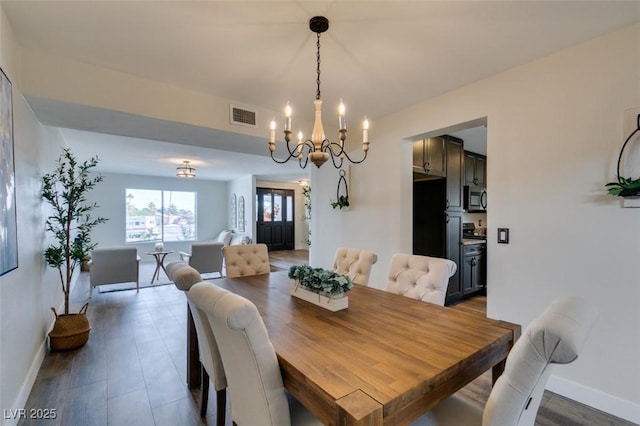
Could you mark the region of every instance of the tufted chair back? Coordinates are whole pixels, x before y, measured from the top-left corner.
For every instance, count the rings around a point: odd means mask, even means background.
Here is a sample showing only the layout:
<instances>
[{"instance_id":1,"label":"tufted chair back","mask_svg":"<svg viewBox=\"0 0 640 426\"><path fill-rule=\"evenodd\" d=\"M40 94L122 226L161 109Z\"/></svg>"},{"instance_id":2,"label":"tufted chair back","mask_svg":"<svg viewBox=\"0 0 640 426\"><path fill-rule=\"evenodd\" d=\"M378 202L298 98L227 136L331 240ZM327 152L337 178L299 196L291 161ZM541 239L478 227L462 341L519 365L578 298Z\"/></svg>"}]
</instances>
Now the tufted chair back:
<instances>
[{"instance_id":1,"label":"tufted chair back","mask_svg":"<svg viewBox=\"0 0 640 426\"><path fill-rule=\"evenodd\" d=\"M349 276L354 283L364 285L368 285L369 278L372 267L377 261L377 256L373 251L351 248L338 248L336 251L333 266L333 271L340 274Z\"/></svg>"},{"instance_id":2,"label":"tufted chair back","mask_svg":"<svg viewBox=\"0 0 640 426\"><path fill-rule=\"evenodd\" d=\"M387 291L435 304L443 306L445 301L449 278L455 274L457 267L455 263L448 259L400 253L392 256L388 278Z\"/></svg>"},{"instance_id":3,"label":"tufted chair back","mask_svg":"<svg viewBox=\"0 0 640 426\"><path fill-rule=\"evenodd\" d=\"M201 282L193 286L188 293L189 303L206 315L213 331L220 344L220 351L229 383L229 391L231 399L231 416L234 424L241 425L285 426L293 424L298 426L309 425L317 426L322 425L299 402L286 394L277 357L264 323L256 307L251 301L208 282Z\"/></svg>"},{"instance_id":4,"label":"tufted chair back","mask_svg":"<svg viewBox=\"0 0 640 426\"><path fill-rule=\"evenodd\" d=\"M198 343L199 357L202 368L201 416L205 418L207 410L209 379L212 379L217 395L217 426L225 425L226 403L226 395L227 381L217 343L205 312L195 306L192 301L188 300L192 318L196 329L196 334ZM201 275L196 269L184 262L171 262L166 268L167 274L177 287L187 294L192 286L203 281Z\"/></svg>"},{"instance_id":5,"label":"tufted chair back","mask_svg":"<svg viewBox=\"0 0 640 426\"><path fill-rule=\"evenodd\" d=\"M265 244L250 244L246 245L224 246L223 252L226 268L226 277L238 277L262 274L270 272L270 266L269 262L268 249Z\"/></svg>"},{"instance_id":6,"label":"tufted chair back","mask_svg":"<svg viewBox=\"0 0 640 426\"><path fill-rule=\"evenodd\" d=\"M541 315L531 322L514 345L507 358L504 373L497 379L483 410L454 395L444 401L415 421L413 425L427 426L466 425L501 426L505 425L522 426L533 426L548 378L553 364L569 364L577 359L597 318L597 308L583 298L571 296L558 297Z\"/></svg>"}]
</instances>

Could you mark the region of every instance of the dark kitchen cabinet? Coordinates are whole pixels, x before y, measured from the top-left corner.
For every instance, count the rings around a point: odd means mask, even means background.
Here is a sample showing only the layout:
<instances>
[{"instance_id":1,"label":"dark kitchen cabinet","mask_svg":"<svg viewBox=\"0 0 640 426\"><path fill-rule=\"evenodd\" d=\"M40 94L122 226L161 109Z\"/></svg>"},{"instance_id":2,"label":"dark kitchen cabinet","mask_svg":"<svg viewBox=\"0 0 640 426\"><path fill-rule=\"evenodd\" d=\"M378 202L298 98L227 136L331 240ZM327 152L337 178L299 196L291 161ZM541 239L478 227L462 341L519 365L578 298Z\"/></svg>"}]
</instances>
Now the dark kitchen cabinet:
<instances>
[{"instance_id":1,"label":"dark kitchen cabinet","mask_svg":"<svg viewBox=\"0 0 640 426\"><path fill-rule=\"evenodd\" d=\"M456 138L447 136L446 147L446 207L447 211L463 211L463 190L464 168L463 170L464 159L463 140Z\"/></svg>"},{"instance_id":2,"label":"dark kitchen cabinet","mask_svg":"<svg viewBox=\"0 0 640 426\"><path fill-rule=\"evenodd\" d=\"M463 245L462 290L462 294L465 295L478 292L485 289L486 285L486 243Z\"/></svg>"},{"instance_id":3,"label":"dark kitchen cabinet","mask_svg":"<svg viewBox=\"0 0 640 426\"><path fill-rule=\"evenodd\" d=\"M413 168L414 172L433 176L446 177L446 137L434 137L413 142Z\"/></svg>"},{"instance_id":4,"label":"dark kitchen cabinet","mask_svg":"<svg viewBox=\"0 0 640 426\"><path fill-rule=\"evenodd\" d=\"M483 187L486 187L486 157L480 154L473 153L465 150L464 155L464 185Z\"/></svg>"},{"instance_id":5,"label":"dark kitchen cabinet","mask_svg":"<svg viewBox=\"0 0 640 426\"><path fill-rule=\"evenodd\" d=\"M448 212L445 214L446 226L446 248L445 257L455 262L457 269L455 274L450 278L445 303L447 305L460 299L464 295L462 287L461 252L461 248L463 220L462 212Z\"/></svg>"}]
</instances>

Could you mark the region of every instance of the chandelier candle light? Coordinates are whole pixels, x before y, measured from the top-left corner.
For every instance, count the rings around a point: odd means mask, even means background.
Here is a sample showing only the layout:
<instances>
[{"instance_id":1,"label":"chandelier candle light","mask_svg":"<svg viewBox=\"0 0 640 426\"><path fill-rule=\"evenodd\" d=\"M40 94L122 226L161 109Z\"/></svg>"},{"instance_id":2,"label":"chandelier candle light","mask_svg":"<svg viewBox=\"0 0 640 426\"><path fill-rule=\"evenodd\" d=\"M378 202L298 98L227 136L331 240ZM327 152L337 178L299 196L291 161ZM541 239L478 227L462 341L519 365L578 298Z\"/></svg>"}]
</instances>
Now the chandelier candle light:
<instances>
[{"instance_id":1,"label":"chandelier candle light","mask_svg":"<svg viewBox=\"0 0 640 426\"><path fill-rule=\"evenodd\" d=\"M330 157L335 168L341 168L345 158L350 162L356 164L361 163L366 159L369 148L368 132L369 124L366 116L363 123L362 132L363 139L362 146L364 157L358 161L352 160L345 151L344 144L347 132L345 114L345 107L341 99L338 110L339 134L339 142L332 142L325 137L322 123L321 110L322 102L320 88L320 35L329 28L329 21L326 17L317 16L310 19L309 24L310 30L317 34L317 77L316 81L317 85L315 104L315 120L310 139L304 140L301 130L298 134L298 142L294 145L290 144L292 130L291 123L292 109L288 102L285 111L284 138L286 142L288 157L283 160L274 159L276 120L271 121L270 126L269 148L272 159L276 162L282 164L293 158L297 158L301 168L305 169L310 159L319 169Z\"/></svg>"}]
</instances>

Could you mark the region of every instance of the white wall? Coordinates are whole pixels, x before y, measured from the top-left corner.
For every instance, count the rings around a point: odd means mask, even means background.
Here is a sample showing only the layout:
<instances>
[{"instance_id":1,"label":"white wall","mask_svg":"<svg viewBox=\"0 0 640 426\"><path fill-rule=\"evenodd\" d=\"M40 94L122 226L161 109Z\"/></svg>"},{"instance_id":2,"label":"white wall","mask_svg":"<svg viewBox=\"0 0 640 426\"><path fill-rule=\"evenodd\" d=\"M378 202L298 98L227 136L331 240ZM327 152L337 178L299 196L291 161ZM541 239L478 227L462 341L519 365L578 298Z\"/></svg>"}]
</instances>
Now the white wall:
<instances>
[{"instance_id":1,"label":"white wall","mask_svg":"<svg viewBox=\"0 0 640 426\"><path fill-rule=\"evenodd\" d=\"M226 228L228 223L227 192L227 182L192 179L167 178L120 174L102 173L103 179L87 197L90 202L96 202L99 206L94 212L94 216L101 216L109 219L106 223L98 225L92 235L93 241L98 243L100 247L108 247L121 246L125 244L125 238L126 188L159 190L188 191L197 193L196 209L197 231L197 240L202 241L214 239L222 229ZM164 242L164 248L176 252L167 256L165 263L179 259L179 251L190 252L191 241L184 242ZM146 252L154 250L155 242L133 244L138 248L138 254L144 262L154 262L154 257L145 255Z\"/></svg>"},{"instance_id":2,"label":"white wall","mask_svg":"<svg viewBox=\"0 0 640 426\"><path fill-rule=\"evenodd\" d=\"M488 316L526 325L556 297L565 294L580 294L598 306L600 315L581 356L575 364L555 368L549 388L600 409L640 423L640 267L640 218L638 209L621 208L621 201L605 194L604 183L613 180L618 152L627 134L623 133L623 111L640 106L640 25L635 25L486 79L371 123L371 151L366 163L352 167L350 191L353 195L353 208L347 212L332 211L327 201L334 193L335 172L325 165L312 182L315 193L312 229L314 240L311 263L326 266L337 247L344 244L372 249L379 254L379 262L373 267L371 282L384 287L388 263L393 252L411 252L411 160L409 143L404 139L482 117L488 117L488 186L491 190L491 206L488 212L489 249L488 280ZM511 228L511 244L497 244L495 237L497 227Z\"/></svg>"},{"instance_id":3,"label":"white wall","mask_svg":"<svg viewBox=\"0 0 640 426\"><path fill-rule=\"evenodd\" d=\"M41 197L41 175L54 167L54 162L64 144L59 132L45 127L40 124L21 94L17 78L19 59L11 31L4 13L0 9L0 65L12 82L14 126L14 142L18 239L18 268L0 277L0 407L5 410L23 408L45 353L46 336L54 320L50 307L59 307L63 299L56 271L46 266L43 255L45 245L44 224L46 213ZM2 416L1 424L15 423L15 419L6 419Z\"/></svg>"},{"instance_id":4,"label":"white wall","mask_svg":"<svg viewBox=\"0 0 640 426\"><path fill-rule=\"evenodd\" d=\"M240 232L240 219L238 219L238 226L233 229L231 216L229 218L225 229L232 229L236 232L246 234L250 236L253 242L256 242L255 209L255 178L252 176L245 176L229 182L225 205L228 211L231 207L231 195L235 193L238 201L238 213L241 209L240 202L240 197L244 197L244 232Z\"/></svg>"}]
</instances>

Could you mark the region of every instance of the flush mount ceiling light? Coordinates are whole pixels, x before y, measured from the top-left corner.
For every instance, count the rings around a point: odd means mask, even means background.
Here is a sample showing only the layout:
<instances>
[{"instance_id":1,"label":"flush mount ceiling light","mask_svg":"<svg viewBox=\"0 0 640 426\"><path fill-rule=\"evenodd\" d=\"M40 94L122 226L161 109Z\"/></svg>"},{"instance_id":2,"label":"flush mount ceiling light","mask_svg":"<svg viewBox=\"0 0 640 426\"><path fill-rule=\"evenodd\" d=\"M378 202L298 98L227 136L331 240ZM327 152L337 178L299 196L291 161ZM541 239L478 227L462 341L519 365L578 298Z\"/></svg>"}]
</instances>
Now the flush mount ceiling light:
<instances>
[{"instance_id":1,"label":"flush mount ceiling light","mask_svg":"<svg viewBox=\"0 0 640 426\"><path fill-rule=\"evenodd\" d=\"M195 173L196 169L190 166L189 161L185 159L181 165L177 167L176 171L176 175L177 177L186 178L193 178L196 176Z\"/></svg>"},{"instance_id":2,"label":"flush mount ceiling light","mask_svg":"<svg viewBox=\"0 0 640 426\"><path fill-rule=\"evenodd\" d=\"M318 168L327 161L330 157L335 168L340 168L345 158L350 162L355 164L362 163L366 158L369 148L368 131L369 123L365 116L362 129L362 148L365 157L358 161L352 160L345 151L344 146L347 131L345 117L345 107L341 99L338 111L339 131L339 142L332 142L326 138L323 128L321 114L321 108L322 104L320 86L320 35L330 27L327 17L317 16L312 18L309 23L310 30L317 34L317 61L316 78L317 88L315 102L315 120L310 139L304 140L301 130L298 134L298 143L294 145L290 144L291 138L291 123L292 109L288 102L285 111L284 138L286 142L288 157L283 160L274 159L276 122L272 121L270 125L270 136L268 145L272 159L276 162L282 164L293 158L297 158L301 168L305 168L310 159Z\"/></svg>"}]
</instances>

